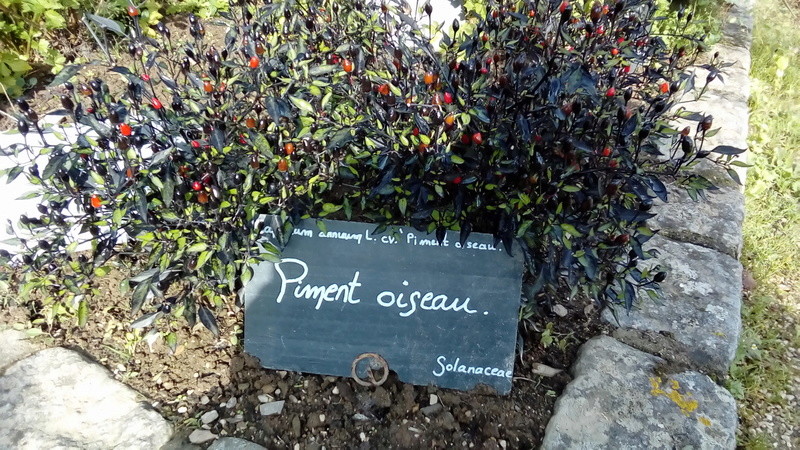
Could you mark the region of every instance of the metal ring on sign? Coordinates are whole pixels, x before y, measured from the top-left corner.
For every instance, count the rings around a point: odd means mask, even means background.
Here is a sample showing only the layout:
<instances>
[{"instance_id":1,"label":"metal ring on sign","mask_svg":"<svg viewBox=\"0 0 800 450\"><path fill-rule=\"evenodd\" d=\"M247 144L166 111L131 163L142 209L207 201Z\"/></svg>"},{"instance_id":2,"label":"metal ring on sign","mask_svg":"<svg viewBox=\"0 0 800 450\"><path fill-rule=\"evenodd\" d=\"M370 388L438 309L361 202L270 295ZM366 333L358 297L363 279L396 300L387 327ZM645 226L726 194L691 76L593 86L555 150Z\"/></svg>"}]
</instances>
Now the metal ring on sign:
<instances>
[{"instance_id":1,"label":"metal ring on sign","mask_svg":"<svg viewBox=\"0 0 800 450\"><path fill-rule=\"evenodd\" d=\"M382 385L388 378L389 374L389 366L387 361L381 356L375 353L364 353L357 356L352 363L351 372L352 378L360 385L368 387L372 386L375 387ZM368 379L361 379L357 374L357 365L364 360L369 360L369 366L366 371ZM379 379L375 379L375 371L380 371L381 369L383 373Z\"/></svg>"}]
</instances>

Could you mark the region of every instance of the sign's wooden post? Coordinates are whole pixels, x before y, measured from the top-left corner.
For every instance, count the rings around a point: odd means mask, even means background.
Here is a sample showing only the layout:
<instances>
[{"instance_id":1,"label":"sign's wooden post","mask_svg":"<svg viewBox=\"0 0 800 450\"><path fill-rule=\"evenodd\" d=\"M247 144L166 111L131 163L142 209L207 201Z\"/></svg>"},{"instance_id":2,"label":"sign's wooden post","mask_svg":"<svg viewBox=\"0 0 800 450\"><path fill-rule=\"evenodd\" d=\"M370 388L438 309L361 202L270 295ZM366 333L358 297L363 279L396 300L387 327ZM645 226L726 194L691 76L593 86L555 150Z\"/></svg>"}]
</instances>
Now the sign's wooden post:
<instances>
[{"instance_id":1,"label":"sign's wooden post","mask_svg":"<svg viewBox=\"0 0 800 450\"><path fill-rule=\"evenodd\" d=\"M263 263L254 267L254 276L245 289L245 350L260 359L263 367L340 376L363 375L367 368L372 368L380 379L387 365L402 381L422 385L430 384L466 390L483 383L504 394L509 392L512 384L523 261L519 250L513 257L493 245L491 235L473 233L462 249L456 232L448 232L441 246L434 237L407 227L395 227L379 235L371 235L374 224L323 220L321 228L315 220L308 220L295 228L279 264ZM266 227L263 237L274 242L273 229Z\"/></svg>"}]
</instances>

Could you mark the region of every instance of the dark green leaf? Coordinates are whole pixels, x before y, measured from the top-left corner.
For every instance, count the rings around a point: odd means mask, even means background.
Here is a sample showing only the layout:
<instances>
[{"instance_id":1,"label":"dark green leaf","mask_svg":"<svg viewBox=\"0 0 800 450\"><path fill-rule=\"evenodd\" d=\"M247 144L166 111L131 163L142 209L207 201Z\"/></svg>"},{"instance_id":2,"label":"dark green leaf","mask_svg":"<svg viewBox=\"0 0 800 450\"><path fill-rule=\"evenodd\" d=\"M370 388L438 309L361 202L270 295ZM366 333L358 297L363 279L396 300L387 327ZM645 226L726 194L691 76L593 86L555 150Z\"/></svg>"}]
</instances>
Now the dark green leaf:
<instances>
[{"instance_id":1,"label":"dark green leaf","mask_svg":"<svg viewBox=\"0 0 800 450\"><path fill-rule=\"evenodd\" d=\"M59 86L72 79L85 65L83 64L66 65L54 78L48 86L49 87L55 87Z\"/></svg>"},{"instance_id":2,"label":"dark green leaf","mask_svg":"<svg viewBox=\"0 0 800 450\"><path fill-rule=\"evenodd\" d=\"M144 303L147 297L148 292L149 292L152 280L148 279L141 282L134 288L131 299L130 303L131 313L134 314L138 313L141 307Z\"/></svg>"},{"instance_id":3,"label":"dark green leaf","mask_svg":"<svg viewBox=\"0 0 800 450\"><path fill-rule=\"evenodd\" d=\"M353 140L353 136L351 134L351 128L344 128L337 131L327 144L327 147L332 150L338 149L349 142Z\"/></svg>"},{"instance_id":4,"label":"dark green leaf","mask_svg":"<svg viewBox=\"0 0 800 450\"><path fill-rule=\"evenodd\" d=\"M117 22L113 20L100 16L93 14L86 13L86 17L88 18L99 26L103 28L111 31L121 36L125 36L122 26Z\"/></svg>"},{"instance_id":5,"label":"dark green leaf","mask_svg":"<svg viewBox=\"0 0 800 450\"><path fill-rule=\"evenodd\" d=\"M219 331L215 317L209 309L202 304L199 309L198 314L200 320L203 325L212 332L215 336L219 336Z\"/></svg>"},{"instance_id":6,"label":"dark green leaf","mask_svg":"<svg viewBox=\"0 0 800 450\"><path fill-rule=\"evenodd\" d=\"M747 149L739 148L727 145L720 145L711 150L712 152L721 154L726 155L737 155L745 152Z\"/></svg>"},{"instance_id":7,"label":"dark green leaf","mask_svg":"<svg viewBox=\"0 0 800 450\"><path fill-rule=\"evenodd\" d=\"M727 172L731 179L735 181L737 184L742 185L742 183L738 174L735 169L729 168L728 167Z\"/></svg>"},{"instance_id":8,"label":"dark green leaf","mask_svg":"<svg viewBox=\"0 0 800 450\"><path fill-rule=\"evenodd\" d=\"M22 165L17 165L13 167L8 171L7 179L7 183L11 183L12 182L22 173L23 169Z\"/></svg>"},{"instance_id":9,"label":"dark green leaf","mask_svg":"<svg viewBox=\"0 0 800 450\"><path fill-rule=\"evenodd\" d=\"M134 283L139 283L146 280L154 278L159 272L159 268L152 268L141 273L129 279L129 282Z\"/></svg>"},{"instance_id":10,"label":"dark green leaf","mask_svg":"<svg viewBox=\"0 0 800 450\"><path fill-rule=\"evenodd\" d=\"M164 314L160 311L155 311L157 312L152 312L144 315L135 320L130 326L133 329L144 328L154 323L157 318Z\"/></svg>"}]
</instances>

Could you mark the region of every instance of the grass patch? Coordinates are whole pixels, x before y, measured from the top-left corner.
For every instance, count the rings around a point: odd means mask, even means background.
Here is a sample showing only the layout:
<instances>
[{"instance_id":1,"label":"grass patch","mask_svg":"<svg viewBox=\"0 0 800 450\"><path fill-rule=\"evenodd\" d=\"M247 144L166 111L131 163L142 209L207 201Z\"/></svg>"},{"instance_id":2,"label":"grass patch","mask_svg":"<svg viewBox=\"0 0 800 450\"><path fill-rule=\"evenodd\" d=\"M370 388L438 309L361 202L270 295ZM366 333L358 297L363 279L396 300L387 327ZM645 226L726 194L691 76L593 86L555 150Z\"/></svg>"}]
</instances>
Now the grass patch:
<instances>
[{"instance_id":1,"label":"grass patch","mask_svg":"<svg viewBox=\"0 0 800 450\"><path fill-rule=\"evenodd\" d=\"M762 0L756 4L756 19L752 52L751 81L750 162L754 165L749 171L745 192L747 213L744 225L744 247L742 261L755 280L755 288L747 296L743 305L743 334L727 387L739 399L740 416L739 445L745 448L773 448L774 443L783 448L793 443L781 442L781 435L800 427L800 414L788 405L784 396L798 393L795 381L799 375L796 349L800 348L800 226L800 50L797 46L800 41L800 30L796 25L800 10L796 4L789 9L783 0ZM772 431L760 426L767 414L773 415L773 422L781 424Z\"/></svg>"}]
</instances>

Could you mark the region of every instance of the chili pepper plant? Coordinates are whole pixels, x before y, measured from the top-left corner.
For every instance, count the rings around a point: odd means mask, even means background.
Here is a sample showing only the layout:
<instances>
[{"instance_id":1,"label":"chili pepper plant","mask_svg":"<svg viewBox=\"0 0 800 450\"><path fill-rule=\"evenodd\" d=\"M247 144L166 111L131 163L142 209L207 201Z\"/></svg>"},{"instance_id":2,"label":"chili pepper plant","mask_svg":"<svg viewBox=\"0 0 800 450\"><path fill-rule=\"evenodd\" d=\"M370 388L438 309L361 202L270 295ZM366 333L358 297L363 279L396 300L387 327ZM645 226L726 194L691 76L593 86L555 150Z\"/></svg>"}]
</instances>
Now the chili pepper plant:
<instances>
[{"instance_id":1,"label":"chili pepper plant","mask_svg":"<svg viewBox=\"0 0 800 450\"><path fill-rule=\"evenodd\" d=\"M656 297L666 273L638 265L655 253L641 248L655 233L647 225L654 199L668 200L665 182L675 182L696 195L715 186L691 168L704 159L728 169L738 149L708 149L704 140L713 134L712 118L700 115L692 127L673 129L672 119L689 116L680 103L695 87L694 76L685 70L697 58L698 39L686 36L696 47L669 48L652 30L653 1L635 0L577 3L535 0L490 3L485 17L464 26L457 21L440 25L430 23L431 4L415 10L403 2L266 0L236 2L214 22L228 26L223 41L209 42L203 21L188 15L189 40L178 41L162 23L156 27L159 39L148 38L135 20L114 25L125 31L120 47L129 52L131 64L107 67L106 75L92 80L82 76L81 66L68 66L54 81L61 93L62 123L46 126L24 100L18 101L18 129L31 143L7 149L7 153L39 157L40 164L11 168L9 178L22 175L39 187L39 216L23 217L11 227L20 236L21 292L42 291L41 315L51 318L57 310L86 321L95 276L105 274L114 255L137 262L138 269L127 282L135 328L149 326L165 316L198 320L217 333L215 312L252 277L251 264L279 259L280 250L268 244L258 245L261 214L276 214L286 237L300 219L329 217L372 222L378 234L393 225L409 225L443 239L446 230L459 230L462 243L474 232L490 233L510 252L523 252L526 263L525 315L535 304L551 301L565 285L604 304L632 305L639 290ZM111 90L106 79L121 76L128 88ZM66 126L75 127L77 139L60 139ZM714 58L708 65L716 75L723 66ZM32 144L37 134L46 145Z\"/></svg>"}]
</instances>

